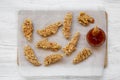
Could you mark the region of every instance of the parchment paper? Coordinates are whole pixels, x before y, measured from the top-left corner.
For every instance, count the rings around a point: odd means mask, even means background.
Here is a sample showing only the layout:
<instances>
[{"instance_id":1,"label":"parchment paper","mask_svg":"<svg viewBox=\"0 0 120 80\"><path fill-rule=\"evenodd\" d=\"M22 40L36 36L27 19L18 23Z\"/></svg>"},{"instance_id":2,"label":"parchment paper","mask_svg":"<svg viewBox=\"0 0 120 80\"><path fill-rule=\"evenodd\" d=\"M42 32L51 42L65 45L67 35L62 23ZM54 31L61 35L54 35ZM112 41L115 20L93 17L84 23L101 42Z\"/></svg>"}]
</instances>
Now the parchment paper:
<instances>
[{"instance_id":1,"label":"parchment paper","mask_svg":"<svg viewBox=\"0 0 120 80\"><path fill-rule=\"evenodd\" d=\"M19 68L21 75L26 76L31 76L50 77L69 77L67 76L76 77L95 76L102 76L103 71L104 67L104 60L106 52L106 42L100 47L96 48L92 47L87 43L86 39L86 35L88 31L92 28L97 25L105 31L106 34L106 17L105 12L104 10L46 10L30 11L22 10L24 11L20 11L18 15L18 50L19 64ZM42 64L45 57L46 56L52 54L50 53L55 53L55 52L50 51L41 49L37 49L35 46L36 42L42 39L42 37L37 34L36 30L38 29L42 29L46 26L52 23L59 21L63 21L64 19L64 17L67 12L72 12L73 14L73 22L71 32L71 38L75 33L76 32L80 32L81 36L77 46L77 50L70 56L69 57L65 56L62 61L59 62L50 66L46 67L43 65L36 67L31 64L25 59L23 51L24 46L29 44L34 50L36 55ZM29 18L30 18L33 22L34 27L33 40L31 43L27 41L23 35L22 30L22 26L24 19ZM89 58L82 62L76 65L73 65L72 62L73 59L80 50L85 47L87 47L91 49L93 53ZM95 23L90 25L86 27L84 27L80 24L78 23L77 18L79 14L82 11L83 11L90 15L90 16L94 17L95 21ZM54 42L54 41L58 43L63 47L70 41L65 39L62 33L62 26L55 35L48 37L48 40ZM63 54L63 53L60 49L57 53L59 53Z\"/></svg>"}]
</instances>

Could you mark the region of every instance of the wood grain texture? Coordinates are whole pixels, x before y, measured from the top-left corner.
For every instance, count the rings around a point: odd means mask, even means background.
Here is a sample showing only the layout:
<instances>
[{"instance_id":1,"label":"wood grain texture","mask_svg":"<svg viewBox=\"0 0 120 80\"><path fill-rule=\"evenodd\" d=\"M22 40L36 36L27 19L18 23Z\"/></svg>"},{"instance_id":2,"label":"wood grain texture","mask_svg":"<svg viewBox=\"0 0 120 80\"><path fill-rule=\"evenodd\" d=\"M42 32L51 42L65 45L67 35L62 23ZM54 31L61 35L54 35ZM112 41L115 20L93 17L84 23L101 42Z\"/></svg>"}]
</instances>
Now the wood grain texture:
<instances>
[{"instance_id":1,"label":"wood grain texture","mask_svg":"<svg viewBox=\"0 0 120 80\"><path fill-rule=\"evenodd\" d=\"M61 4L70 3L70 1L60 0L59 2L54 0L55 1L36 0L35 1L31 0L18 0L20 1L15 0L9 1L11 0L1 0L0 3L0 30L1 28L0 35L0 80L26 80L23 78L18 74L16 61L17 51L17 11L21 9L39 9L41 5L42 6L48 6L47 9L50 5L52 7L56 5ZM103 78L103 80L120 80L120 57L119 59L120 55L120 34L119 36L120 32L120 1L118 0L104 0L103 2L102 0L104 7L105 7L108 14L108 34L109 34L108 39L108 66L105 70ZM76 4L78 1L75 0ZM97 3L98 0L96 0ZM49 1L49 3L47 2ZM73 2L72 0L71 2Z\"/></svg>"}]
</instances>

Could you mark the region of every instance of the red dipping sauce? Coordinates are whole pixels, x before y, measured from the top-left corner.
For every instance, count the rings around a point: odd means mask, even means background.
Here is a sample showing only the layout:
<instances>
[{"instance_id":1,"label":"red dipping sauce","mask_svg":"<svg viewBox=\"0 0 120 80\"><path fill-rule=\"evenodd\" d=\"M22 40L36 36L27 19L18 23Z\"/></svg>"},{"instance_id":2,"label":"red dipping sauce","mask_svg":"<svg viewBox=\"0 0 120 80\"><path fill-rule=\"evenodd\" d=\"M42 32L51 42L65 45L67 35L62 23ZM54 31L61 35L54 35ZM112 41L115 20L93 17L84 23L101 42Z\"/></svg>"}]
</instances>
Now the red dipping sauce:
<instances>
[{"instance_id":1,"label":"red dipping sauce","mask_svg":"<svg viewBox=\"0 0 120 80\"><path fill-rule=\"evenodd\" d=\"M86 37L89 44L94 47L98 47L102 45L105 41L106 38L105 33L103 30L97 27L96 27L92 29L88 32ZM95 33L95 28L97 31Z\"/></svg>"}]
</instances>

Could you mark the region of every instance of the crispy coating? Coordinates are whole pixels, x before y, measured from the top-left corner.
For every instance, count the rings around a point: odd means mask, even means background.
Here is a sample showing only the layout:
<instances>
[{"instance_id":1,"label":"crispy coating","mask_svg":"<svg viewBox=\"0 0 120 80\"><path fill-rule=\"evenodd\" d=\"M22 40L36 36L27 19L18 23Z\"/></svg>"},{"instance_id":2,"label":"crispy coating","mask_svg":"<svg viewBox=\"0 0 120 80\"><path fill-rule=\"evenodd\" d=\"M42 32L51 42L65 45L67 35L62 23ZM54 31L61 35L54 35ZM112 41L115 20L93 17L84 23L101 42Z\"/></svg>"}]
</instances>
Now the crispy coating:
<instances>
[{"instance_id":1,"label":"crispy coating","mask_svg":"<svg viewBox=\"0 0 120 80\"><path fill-rule=\"evenodd\" d=\"M76 32L73 37L67 45L62 49L66 56L67 55L68 56L72 54L72 51L73 53L76 49L77 44L79 40L80 34L79 32Z\"/></svg>"},{"instance_id":2,"label":"crispy coating","mask_svg":"<svg viewBox=\"0 0 120 80\"><path fill-rule=\"evenodd\" d=\"M36 47L38 48L49 49L47 50L58 51L61 47L61 46L55 42L49 42L47 38L46 38L42 40L37 42Z\"/></svg>"},{"instance_id":3,"label":"crispy coating","mask_svg":"<svg viewBox=\"0 0 120 80\"><path fill-rule=\"evenodd\" d=\"M81 12L79 16L78 17L78 21L81 25L86 26L90 24L88 23L94 23L94 18L88 15L84 12Z\"/></svg>"},{"instance_id":4,"label":"crispy coating","mask_svg":"<svg viewBox=\"0 0 120 80\"><path fill-rule=\"evenodd\" d=\"M48 26L41 30L40 29L38 30L37 31L38 34L44 37L47 37L57 33L57 32L60 26L61 27L62 26L62 22L56 22L56 23L48 25Z\"/></svg>"},{"instance_id":5,"label":"crispy coating","mask_svg":"<svg viewBox=\"0 0 120 80\"><path fill-rule=\"evenodd\" d=\"M32 48L28 45L24 47L24 55L27 60L31 63L36 66L40 66L41 65L36 56Z\"/></svg>"},{"instance_id":6,"label":"crispy coating","mask_svg":"<svg viewBox=\"0 0 120 80\"><path fill-rule=\"evenodd\" d=\"M66 14L64 20L62 31L66 39L69 39L71 34L71 30L72 20L72 12L71 14L70 12Z\"/></svg>"},{"instance_id":7,"label":"crispy coating","mask_svg":"<svg viewBox=\"0 0 120 80\"><path fill-rule=\"evenodd\" d=\"M32 41L33 29L33 24L31 20L29 19L25 19L25 20L22 26L22 30L25 37L28 41Z\"/></svg>"},{"instance_id":8,"label":"crispy coating","mask_svg":"<svg viewBox=\"0 0 120 80\"><path fill-rule=\"evenodd\" d=\"M44 65L47 66L51 64L55 63L61 60L63 57L61 54L55 53L57 54L52 54L46 57L45 57L44 61Z\"/></svg>"},{"instance_id":9,"label":"crispy coating","mask_svg":"<svg viewBox=\"0 0 120 80\"><path fill-rule=\"evenodd\" d=\"M80 52L79 52L75 58L73 60L73 64L77 64L81 62L82 61L83 61L89 57L91 54L92 56L92 53L90 49L86 48L85 48Z\"/></svg>"}]
</instances>

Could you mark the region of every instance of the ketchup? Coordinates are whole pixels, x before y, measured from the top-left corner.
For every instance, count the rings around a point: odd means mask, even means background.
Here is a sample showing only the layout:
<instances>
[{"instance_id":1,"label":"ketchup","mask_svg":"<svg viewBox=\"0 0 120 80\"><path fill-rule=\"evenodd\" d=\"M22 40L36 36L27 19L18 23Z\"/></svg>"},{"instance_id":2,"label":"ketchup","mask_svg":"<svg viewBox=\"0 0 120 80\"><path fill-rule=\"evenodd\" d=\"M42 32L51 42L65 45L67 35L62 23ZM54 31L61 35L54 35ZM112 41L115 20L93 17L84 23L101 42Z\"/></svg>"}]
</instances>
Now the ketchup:
<instances>
[{"instance_id":1,"label":"ketchup","mask_svg":"<svg viewBox=\"0 0 120 80\"><path fill-rule=\"evenodd\" d=\"M102 45L105 41L106 38L105 33L104 31L96 26L93 28L88 32L86 37L89 44L94 47L98 47Z\"/></svg>"}]
</instances>

